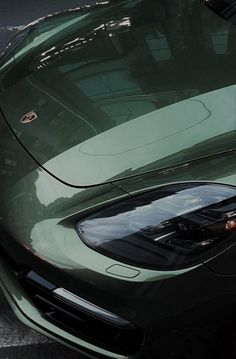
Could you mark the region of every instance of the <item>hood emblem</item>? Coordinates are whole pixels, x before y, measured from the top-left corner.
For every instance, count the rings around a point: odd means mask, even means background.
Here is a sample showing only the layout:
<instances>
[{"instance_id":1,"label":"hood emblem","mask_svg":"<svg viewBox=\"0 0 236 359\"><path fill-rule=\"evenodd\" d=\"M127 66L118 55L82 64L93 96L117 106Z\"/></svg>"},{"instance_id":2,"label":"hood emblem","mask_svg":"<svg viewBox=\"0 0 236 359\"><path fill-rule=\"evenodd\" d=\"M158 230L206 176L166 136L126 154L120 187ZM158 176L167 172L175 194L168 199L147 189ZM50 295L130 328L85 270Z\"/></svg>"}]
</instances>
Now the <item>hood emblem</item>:
<instances>
[{"instance_id":1,"label":"hood emblem","mask_svg":"<svg viewBox=\"0 0 236 359\"><path fill-rule=\"evenodd\" d=\"M29 123L37 119L38 117L37 113L35 111L31 111L26 114L20 119L20 123L25 124Z\"/></svg>"}]
</instances>

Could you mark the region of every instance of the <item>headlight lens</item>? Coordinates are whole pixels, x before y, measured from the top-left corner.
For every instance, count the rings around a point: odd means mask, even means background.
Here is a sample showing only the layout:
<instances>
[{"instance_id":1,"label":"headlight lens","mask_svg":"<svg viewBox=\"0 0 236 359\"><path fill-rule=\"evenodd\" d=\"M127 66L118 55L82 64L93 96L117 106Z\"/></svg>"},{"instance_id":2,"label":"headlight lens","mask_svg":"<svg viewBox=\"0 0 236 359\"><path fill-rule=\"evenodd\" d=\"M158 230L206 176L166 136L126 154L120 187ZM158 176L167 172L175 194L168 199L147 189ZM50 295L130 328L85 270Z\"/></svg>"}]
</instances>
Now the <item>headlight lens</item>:
<instances>
[{"instance_id":1,"label":"headlight lens","mask_svg":"<svg viewBox=\"0 0 236 359\"><path fill-rule=\"evenodd\" d=\"M236 187L207 183L180 183L166 186L144 193L135 196L103 210L80 221L76 226L77 231L81 239L90 247L103 254L123 262L150 269L172 270L194 265L208 258L230 242L236 236Z\"/></svg>"}]
</instances>

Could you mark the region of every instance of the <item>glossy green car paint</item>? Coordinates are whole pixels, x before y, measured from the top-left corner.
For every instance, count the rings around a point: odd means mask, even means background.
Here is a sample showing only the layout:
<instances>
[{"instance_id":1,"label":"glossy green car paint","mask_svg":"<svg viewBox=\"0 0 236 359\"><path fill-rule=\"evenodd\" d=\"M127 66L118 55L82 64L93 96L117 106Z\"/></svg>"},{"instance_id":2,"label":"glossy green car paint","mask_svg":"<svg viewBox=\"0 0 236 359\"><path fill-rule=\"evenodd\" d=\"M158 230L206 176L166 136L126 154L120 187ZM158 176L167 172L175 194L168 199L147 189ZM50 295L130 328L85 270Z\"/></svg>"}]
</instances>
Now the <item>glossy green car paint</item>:
<instances>
[{"instance_id":1,"label":"glossy green car paint","mask_svg":"<svg viewBox=\"0 0 236 359\"><path fill-rule=\"evenodd\" d=\"M225 49L228 36L233 39L235 35L235 27L217 17L199 3L195 10L192 32L184 33L182 28L173 30L178 34L178 44L174 33L169 35L170 39L165 38L163 20L159 11L159 5L121 1L92 11L82 12L73 12L45 20L32 30L25 40L8 55L9 59L2 63L2 73L1 80L3 92L1 96L2 111L6 114L10 125L13 126L22 143L45 169L64 182L74 186L86 186L110 181L177 163L182 160L189 160L234 147L235 118L234 98L235 94L233 49ZM38 112L38 119L24 127L20 119L31 110ZM209 28L208 34L204 34L199 19L206 22ZM156 19L147 13L149 7L153 6ZM226 51L233 52L225 61ZM183 21L188 21L185 14L181 14ZM182 53L176 46L184 47ZM195 42L195 46L183 42ZM13 99L17 99L16 106Z\"/></svg>"},{"instance_id":2,"label":"glossy green car paint","mask_svg":"<svg viewBox=\"0 0 236 359\"><path fill-rule=\"evenodd\" d=\"M208 182L236 185L235 106L235 66L234 41L236 28L207 9L200 3L190 1L192 8L176 8L175 1L170 1L168 6L162 1L126 1L104 3L91 8L76 10L43 19L25 29L8 49L0 64L1 150L2 155L1 180L2 193L0 209L1 225L1 285L17 316L27 324L43 333L94 357L129 358L152 358L162 350L162 337L183 325L188 328L202 320L208 324L222 323L230 315L229 311L234 307L236 271L233 258L236 246L231 243L202 263L176 270L153 270L129 264L96 252L79 239L75 226L78 221L101 209L126 200L141 193L173 183ZM10 267L12 259L23 268L30 268L51 282L133 323L145 333L138 353L123 355L81 339L47 320L32 302ZM29 123L23 123L22 118L33 110L38 117ZM179 353L170 338L170 348L167 355L177 358ZM205 349L195 342L196 357L200 358ZM208 312L213 302L212 316L208 319ZM152 341L158 336L157 349Z\"/></svg>"}]
</instances>

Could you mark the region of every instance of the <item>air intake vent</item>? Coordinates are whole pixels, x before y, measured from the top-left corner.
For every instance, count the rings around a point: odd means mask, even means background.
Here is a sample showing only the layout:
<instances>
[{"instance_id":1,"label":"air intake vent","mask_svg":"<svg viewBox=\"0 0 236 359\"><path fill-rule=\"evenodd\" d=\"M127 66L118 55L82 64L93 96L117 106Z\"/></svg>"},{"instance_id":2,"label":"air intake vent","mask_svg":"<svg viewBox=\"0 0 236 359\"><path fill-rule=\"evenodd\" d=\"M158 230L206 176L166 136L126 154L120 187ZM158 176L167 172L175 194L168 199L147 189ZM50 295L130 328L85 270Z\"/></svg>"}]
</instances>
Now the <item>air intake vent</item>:
<instances>
[{"instance_id":1,"label":"air intake vent","mask_svg":"<svg viewBox=\"0 0 236 359\"><path fill-rule=\"evenodd\" d=\"M142 332L129 322L69 292L62 288L58 288L54 285L32 271L19 276L23 286L32 301L48 320L65 330L82 339L107 350L112 351L118 354L127 355L132 355L140 349L142 342Z\"/></svg>"}]
</instances>

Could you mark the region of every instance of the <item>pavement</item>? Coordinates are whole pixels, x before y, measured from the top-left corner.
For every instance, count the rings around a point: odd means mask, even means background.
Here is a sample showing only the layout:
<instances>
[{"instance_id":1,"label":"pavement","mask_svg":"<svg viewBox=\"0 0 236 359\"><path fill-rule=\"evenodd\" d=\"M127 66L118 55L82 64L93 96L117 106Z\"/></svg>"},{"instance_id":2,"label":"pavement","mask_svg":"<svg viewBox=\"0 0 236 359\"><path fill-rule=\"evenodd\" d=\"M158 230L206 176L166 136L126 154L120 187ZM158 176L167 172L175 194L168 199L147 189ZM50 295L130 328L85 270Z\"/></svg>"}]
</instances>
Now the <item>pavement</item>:
<instances>
[{"instance_id":1,"label":"pavement","mask_svg":"<svg viewBox=\"0 0 236 359\"><path fill-rule=\"evenodd\" d=\"M45 337L30 329L18 321L0 291L0 359L50 359L55 357L57 359L82 359L82 356L76 352ZM17 31L24 25L40 17L70 8L74 8L84 4L90 4L96 0L20 0L0 0L0 53L13 35Z\"/></svg>"},{"instance_id":2,"label":"pavement","mask_svg":"<svg viewBox=\"0 0 236 359\"><path fill-rule=\"evenodd\" d=\"M57 343L41 335L18 321L2 294L0 291L0 359L50 359L55 357L58 359L82 359L84 358L75 351Z\"/></svg>"}]
</instances>

